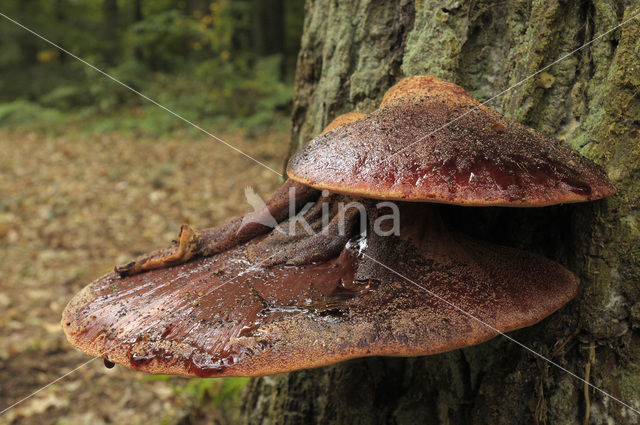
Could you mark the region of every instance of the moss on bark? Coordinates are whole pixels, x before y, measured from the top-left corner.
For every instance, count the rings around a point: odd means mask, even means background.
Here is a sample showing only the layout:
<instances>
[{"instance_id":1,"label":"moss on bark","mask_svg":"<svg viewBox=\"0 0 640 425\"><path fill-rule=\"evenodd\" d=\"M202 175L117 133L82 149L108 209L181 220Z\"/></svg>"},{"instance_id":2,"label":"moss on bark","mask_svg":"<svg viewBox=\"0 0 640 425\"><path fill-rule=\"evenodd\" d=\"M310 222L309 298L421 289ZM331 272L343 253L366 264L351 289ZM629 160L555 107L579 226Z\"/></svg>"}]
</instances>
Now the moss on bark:
<instances>
[{"instance_id":1,"label":"moss on bark","mask_svg":"<svg viewBox=\"0 0 640 425\"><path fill-rule=\"evenodd\" d=\"M512 333L514 338L579 375L589 374L589 381L640 409L640 144L640 19L634 20L493 100L490 105L511 117L564 140L604 166L619 189L619 194L603 202L523 211L495 209L451 209L451 219L467 223L467 229L476 235L542 253L565 264L580 277L580 294L571 304L539 325ZM339 114L353 109L368 113L375 108L385 90L403 76L430 73L457 82L485 101L640 11L636 1L588 0L576 2L556 0L521 1L517 0L355 1L307 0L304 36L298 62L291 149L296 150ZM478 346L430 357L402 359L376 358L360 359L329 367L253 380L245 397L244 419L251 424L413 424L582 424L587 415L591 424L637 424L640 417L594 390L585 391L584 384L501 337Z\"/></svg>"}]
</instances>

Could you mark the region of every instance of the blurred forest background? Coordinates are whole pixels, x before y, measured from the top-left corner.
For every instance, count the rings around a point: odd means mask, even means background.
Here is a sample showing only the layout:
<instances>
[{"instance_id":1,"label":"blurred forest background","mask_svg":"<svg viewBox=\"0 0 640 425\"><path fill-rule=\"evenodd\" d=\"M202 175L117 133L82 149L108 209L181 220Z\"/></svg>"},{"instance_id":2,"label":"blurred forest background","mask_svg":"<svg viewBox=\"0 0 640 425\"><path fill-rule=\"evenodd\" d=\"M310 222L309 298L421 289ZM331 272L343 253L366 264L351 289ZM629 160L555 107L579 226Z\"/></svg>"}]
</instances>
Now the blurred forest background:
<instances>
[{"instance_id":1,"label":"blurred forest background","mask_svg":"<svg viewBox=\"0 0 640 425\"><path fill-rule=\"evenodd\" d=\"M249 209L242 189L250 185L266 200L281 183L278 176L195 129L8 20L0 16L0 270L0 411L89 360L67 342L59 322L63 306L85 285L135 256L171 244L183 222L201 228L219 224ZM294 74L304 17L303 0L1 0L1 12L216 135L274 169L281 169L287 155ZM149 375L119 367L108 369L95 360L3 414L0 423L13 425L140 424L231 424L247 379L192 379Z\"/></svg>"},{"instance_id":2,"label":"blurred forest background","mask_svg":"<svg viewBox=\"0 0 640 425\"><path fill-rule=\"evenodd\" d=\"M287 127L292 97L292 86L303 21L304 1L295 0L3 0L2 12L125 83L192 121L226 131L239 125L249 130L270 127ZM179 120L167 119L167 113L19 27L3 19L0 23L0 126L27 126L53 132L79 125L92 131L130 130L162 135L184 125Z\"/></svg>"}]
</instances>

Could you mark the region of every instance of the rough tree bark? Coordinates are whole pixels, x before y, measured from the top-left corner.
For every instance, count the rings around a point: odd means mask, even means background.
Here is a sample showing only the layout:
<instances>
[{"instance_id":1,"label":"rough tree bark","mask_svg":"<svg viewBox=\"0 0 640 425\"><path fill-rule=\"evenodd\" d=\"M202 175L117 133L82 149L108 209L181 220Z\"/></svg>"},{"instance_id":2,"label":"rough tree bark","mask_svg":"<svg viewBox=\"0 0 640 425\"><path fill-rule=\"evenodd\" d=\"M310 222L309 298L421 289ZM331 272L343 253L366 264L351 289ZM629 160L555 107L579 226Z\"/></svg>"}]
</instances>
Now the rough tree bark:
<instances>
[{"instance_id":1,"label":"rough tree bark","mask_svg":"<svg viewBox=\"0 0 640 425\"><path fill-rule=\"evenodd\" d=\"M579 296L566 307L538 325L511 334L515 339L640 409L640 19L636 19L497 98L489 105L522 122L565 141L605 167L620 192L610 199L589 204L526 210L448 208L449 217L479 236L541 253L566 265L580 278ZM441 0L359 1L307 0L304 33L298 61L292 136L293 151L314 136L336 115L353 110L371 112L387 88L404 76L429 73L459 83L481 101L489 98L640 11L638 1L591 0L575 1L545 0ZM252 380L244 401L244 419L249 424L574 424L639 423L639 416L500 336L484 344L435 356L416 358L364 358L328 367Z\"/></svg>"}]
</instances>

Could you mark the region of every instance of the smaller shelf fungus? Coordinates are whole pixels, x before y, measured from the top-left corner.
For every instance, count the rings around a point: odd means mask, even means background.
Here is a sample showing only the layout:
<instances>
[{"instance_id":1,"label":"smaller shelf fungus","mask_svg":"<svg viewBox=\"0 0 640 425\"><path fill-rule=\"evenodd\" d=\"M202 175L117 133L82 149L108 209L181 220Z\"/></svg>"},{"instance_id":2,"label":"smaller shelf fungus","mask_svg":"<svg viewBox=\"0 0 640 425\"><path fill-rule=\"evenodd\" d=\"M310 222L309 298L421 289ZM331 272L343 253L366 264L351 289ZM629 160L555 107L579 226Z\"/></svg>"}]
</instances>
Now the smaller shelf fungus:
<instances>
[{"instance_id":1,"label":"smaller shelf fungus","mask_svg":"<svg viewBox=\"0 0 640 425\"><path fill-rule=\"evenodd\" d=\"M483 342L501 333L535 324L564 305L577 293L576 277L558 263L534 254L473 239L443 225L434 202L459 205L531 207L598 199L616 193L602 169L565 145L513 121L478 103L460 87L430 76L406 78L387 92L379 109L368 115L350 113L339 117L288 162L289 179L263 207L219 227L195 231L183 225L178 242L166 249L147 254L88 285L68 303L61 320L69 341L88 354L105 358L105 364L117 363L144 371L192 376L257 376L325 365L357 357L378 355L411 356L434 354Z\"/></svg>"}]
</instances>

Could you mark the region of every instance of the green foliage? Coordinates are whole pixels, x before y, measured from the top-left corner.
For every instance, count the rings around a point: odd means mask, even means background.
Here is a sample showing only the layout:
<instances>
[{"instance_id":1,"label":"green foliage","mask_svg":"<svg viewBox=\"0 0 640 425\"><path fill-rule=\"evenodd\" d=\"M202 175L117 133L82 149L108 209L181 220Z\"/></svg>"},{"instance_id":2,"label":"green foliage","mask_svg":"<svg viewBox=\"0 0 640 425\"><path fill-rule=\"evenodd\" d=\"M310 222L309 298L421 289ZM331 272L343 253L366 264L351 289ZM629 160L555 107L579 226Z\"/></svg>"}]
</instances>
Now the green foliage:
<instances>
[{"instance_id":1,"label":"green foliage","mask_svg":"<svg viewBox=\"0 0 640 425\"><path fill-rule=\"evenodd\" d=\"M167 383L171 385L175 395L182 395L192 399L200 405L209 403L213 406L218 407L227 402L235 402L240 398L242 391L248 382L249 378L232 377L226 378L195 378L188 380L185 385L183 379L176 383L170 375L152 375L144 378L145 381L159 381Z\"/></svg>"},{"instance_id":2,"label":"green foliage","mask_svg":"<svg viewBox=\"0 0 640 425\"><path fill-rule=\"evenodd\" d=\"M293 94L291 86L280 81L278 72L281 66L282 60L282 55L273 55L256 61L252 68L240 60L221 64L214 60L203 62L196 71L197 81L205 81L210 89L202 101L202 108L210 116L227 116L236 117L245 126L251 128L258 128L270 126L275 118L274 113L287 113L291 104ZM224 84L215 84L223 80Z\"/></svg>"},{"instance_id":3,"label":"green foliage","mask_svg":"<svg viewBox=\"0 0 640 425\"><path fill-rule=\"evenodd\" d=\"M282 28L255 23L264 17L254 9L257 2L249 0L154 1L140 0L141 13L136 13L133 0L116 2L116 10L106 10L112 2L93 0L83 2L31 0L27 1L6 1L5 13L108 73L125 84L201 126L224 130L240 127L250 130L283 125L288 122L292 100L293 70L298 49L304 11L301 3L291 0L282 0L282 10L277 18ZM186 124L117 83L58 50L12 23L0 19L0 65L4 71L0 83L0 125L54 130L65 123L91 132L126 131L149 133L158 136L186 128ZM265 27L269 31L281 31L285 39L268 54L255 50L255 41Z\"/></svg>"},{"instance_id":4,"label":"green foliage","mask_svg":"<svg viewBox=\"0 0 640 425\"><path fill-rule=\"evenodd\" d=\"M223 402L228 401L237 401L240 397L244 388L245 388L249 381L249 378L233 377L229 378L224 378L223 382L216 395L211 398L211 403L216 406L220 406Z\"/></svg>"},{"instance_id":5,"label":"green foliage","mask_svg":"<svg viewBox=\"0 0 640 425\"><path fill-rule=\"evenodd\" d=\"M12 127L30 127L40 130L44 130L48 128L56 128L65 123L64 114L55 109L47 108L25 100L15 100L17 101L0 104L0 125Z\"/></svg>"},{"instance_id":6,"label":"green foliage","mask_svg":"<svg viewBox=\"0 0 640 425\"><path fill-rule=\"evenodd\" d=\"M191 45L192 48L202 42L206 37L206 32L196 21L176 10L167 10L151 16L146 19L131 26L128 32L128 39L135 49L137 49L140 60L154 70L171 71L179 69L182 63L189 59L190 50L184 47Z\"/></svg>"}]
</instances>

